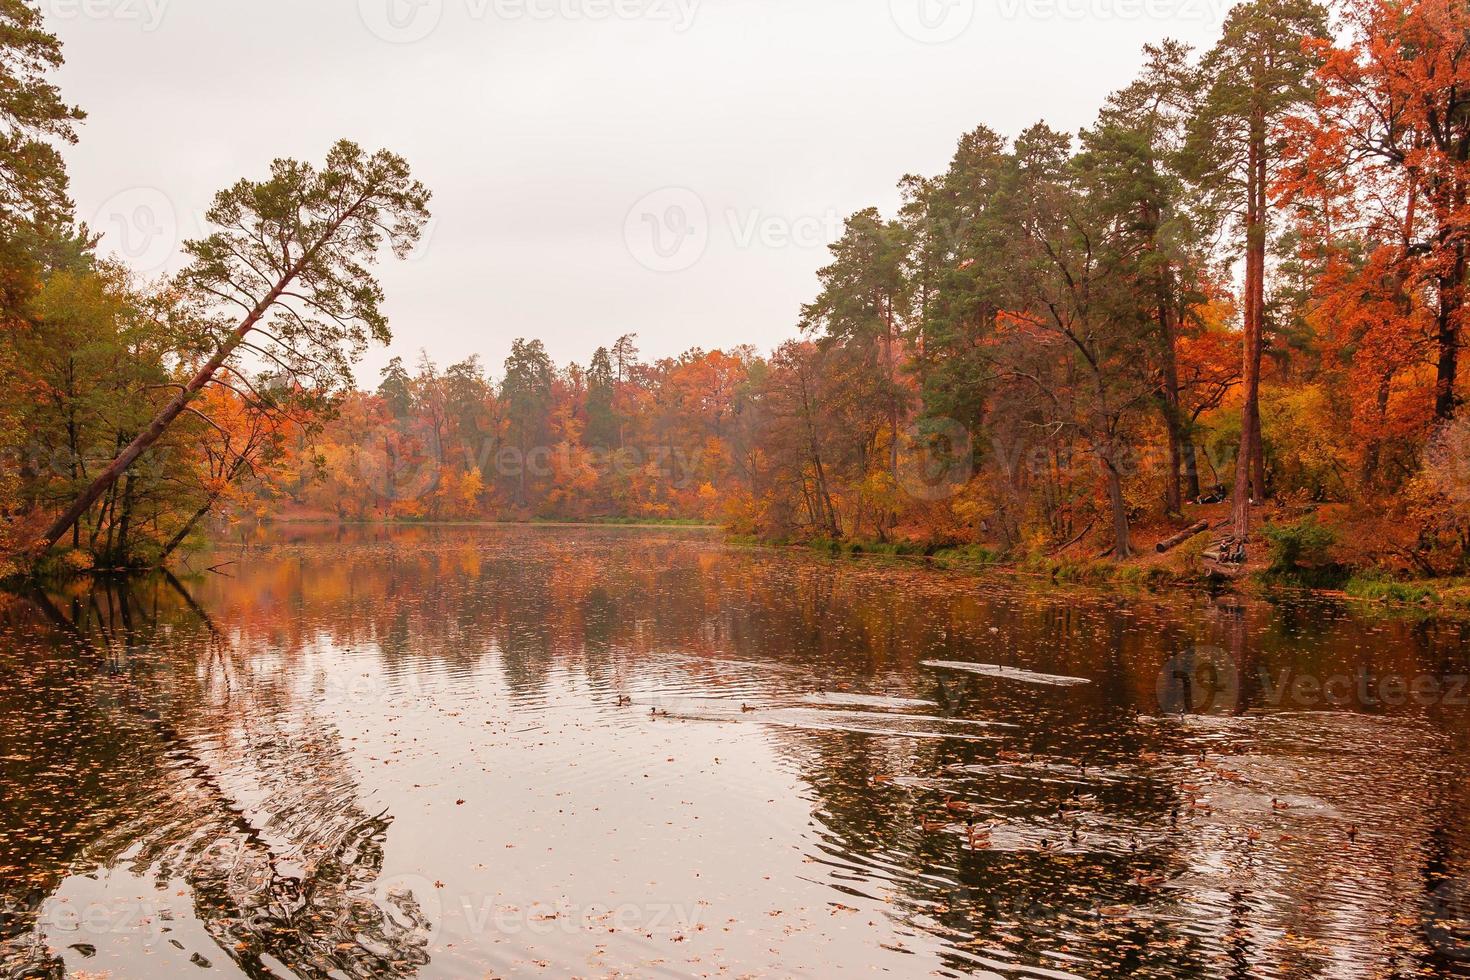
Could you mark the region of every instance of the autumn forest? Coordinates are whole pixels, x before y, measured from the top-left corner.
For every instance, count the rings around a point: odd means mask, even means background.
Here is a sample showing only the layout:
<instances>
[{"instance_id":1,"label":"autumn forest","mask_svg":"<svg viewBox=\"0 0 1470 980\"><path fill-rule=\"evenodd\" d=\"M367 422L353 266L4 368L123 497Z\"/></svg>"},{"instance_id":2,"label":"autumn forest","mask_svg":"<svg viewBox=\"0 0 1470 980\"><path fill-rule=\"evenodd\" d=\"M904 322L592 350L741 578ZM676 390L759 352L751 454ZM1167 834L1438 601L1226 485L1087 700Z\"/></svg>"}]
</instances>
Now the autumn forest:
<instances>
[{"instance_id":1,"label":"autumn forest","mask_svg":"<svg viewBox=\"0 0 1470 980\"><path fill-rule=\"evenodd\" d=\"M220 192L178 275L151 282L95 252L96 234L73 216L60 148L84 136L84 117L52 80L63 53L38 10L24 0L0 0L0 165L0 454L0 546L6 571L157 568L211 538L243 535L264 522L681 521L717 524L744 538L1064 567L1169 560L1151 573L1232 577L1251 567L1333 584L1351 575L1392 580L1470 575L1470 432L1463 365L1470 204L1470 8L1455 0L1255 0L1231 8L1215 46L1198 52L1164 39L1144 50L1134 82L1108 95L1086 129L964 132L944 173L901 176L902 209L852 213L780 348L691 349L676 357L643 356L636 331L610 337L583 362L555 365L538 339L515 339L503 363L396 359L375 378L352 371L363 351L390 338L373 264L405 254L420 237L432 200L398 155L339 142L320 164L287 159Z\"/></svg>"}]
</instances>

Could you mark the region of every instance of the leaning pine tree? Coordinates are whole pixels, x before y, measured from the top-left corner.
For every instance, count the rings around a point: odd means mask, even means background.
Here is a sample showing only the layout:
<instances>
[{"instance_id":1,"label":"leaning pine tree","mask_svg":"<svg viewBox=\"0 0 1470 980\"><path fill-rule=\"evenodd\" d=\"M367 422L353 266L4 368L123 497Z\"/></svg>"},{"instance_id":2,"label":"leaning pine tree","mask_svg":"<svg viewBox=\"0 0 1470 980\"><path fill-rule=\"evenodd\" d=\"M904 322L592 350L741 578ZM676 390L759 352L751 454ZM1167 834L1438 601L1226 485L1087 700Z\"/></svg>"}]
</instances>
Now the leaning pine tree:
<instances>
[{"instance_id":1,"label":"leaning pine tree","mask_svg":"<svg viewBox=\"0 0 1470 980\"><path fill-rule=\"evenodd\" d=\"M350 366L372 340L385 344L389 337L381 287L368 271L385 243L402 259L418 240L428 216L429 191L413 178L404 159L385 150L369 155L348 140L333 146L322 169L289 159L274 161L269 178L260 182L242 181L218 195L206 217L219 231L184 246L192 261L177 278L178 296L198 309L211 326L199 353L203 363L158 412L154 418L51 525L37 547L50 548L169 428L210 383L227 384L225 374L242 378L242 361L265 361L302 384L319 390L351 381Z\"/></svg>"}]
</instances>

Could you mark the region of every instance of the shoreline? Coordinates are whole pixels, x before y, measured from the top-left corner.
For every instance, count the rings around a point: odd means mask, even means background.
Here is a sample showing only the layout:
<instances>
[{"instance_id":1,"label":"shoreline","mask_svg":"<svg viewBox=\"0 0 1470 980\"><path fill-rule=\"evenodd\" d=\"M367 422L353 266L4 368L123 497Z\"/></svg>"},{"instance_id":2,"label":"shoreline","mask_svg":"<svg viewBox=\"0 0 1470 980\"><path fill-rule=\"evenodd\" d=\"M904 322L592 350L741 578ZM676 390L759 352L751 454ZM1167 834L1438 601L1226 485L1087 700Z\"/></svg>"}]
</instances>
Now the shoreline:
<instances>
[{"instance_id":1,"label":"shoreline","mask_svg":"<svg viewBox=\"0 0 1470 980\"><path fill-rule=\"evenodd\" d=\"M837 548L827 544L769 541L727 535L725 541L731 545L801 553L821 558L896 562L912 567L955 573L977 579L990 578L1118 595L1185 593L1208 595L1231 595L1262 601L1293 596L1332 599L1366 611L1455 620L1470 619L1470 584L1461 579L1424 579L1387 583L1399 587L1373 590L1381 594L1354 594L1353 586L1380 584L1378 580L1355 576L1342 588L1314 586L1271 577L1259 568L1232 580L1203 574L1159 573L1161 566L1105 561L1077 562L1048 558L1029 568L1027 560L1008 559L986 562L945 554L946 548L931 554L902 552L874 542L846 542ZM1397 597L1404 592L1418 596L1412 600Z\"/></svg>"},{"instance_id":2,"label":"shoreline","mask_svg":"<svg viewBox=\"0 0 1470 980\"><path fill-rule=\"evenodd\" d=\"M1063 554L1023 559L1005 558L980 546L940 548L908 542L896 544L861 540L792 542L732 534L719 524L694 520L628 519L601 520L452 520L448 521L297 519L263 521L262 526L281 529L320 530L335 528L448 528L611 529L719 532L719 540L727 546L796 553L818 558L892 561L910 567L954 573L976 579L992 578L1022 583L1128 596L1177 592L1211 595L1227 594L1264 601L1291 595L1332 599L1366 611L1458 620L1470 619L1470 579L1440 579L1391 580L1356 574L1340 588L1317 586L1271 576L1259 561L1250 565L1235 579L1212 576L1197 567L1187 571L1160 563L1151 551L1119 564L1109 559L1075 559ZM146 574L170 571L166 568L113 569L74 569L65 578L18 576L0 580L0 588L10 592L67 578ZM239 545L239 541L214 540L205 551Z\"/></svg>"}]
</instances>

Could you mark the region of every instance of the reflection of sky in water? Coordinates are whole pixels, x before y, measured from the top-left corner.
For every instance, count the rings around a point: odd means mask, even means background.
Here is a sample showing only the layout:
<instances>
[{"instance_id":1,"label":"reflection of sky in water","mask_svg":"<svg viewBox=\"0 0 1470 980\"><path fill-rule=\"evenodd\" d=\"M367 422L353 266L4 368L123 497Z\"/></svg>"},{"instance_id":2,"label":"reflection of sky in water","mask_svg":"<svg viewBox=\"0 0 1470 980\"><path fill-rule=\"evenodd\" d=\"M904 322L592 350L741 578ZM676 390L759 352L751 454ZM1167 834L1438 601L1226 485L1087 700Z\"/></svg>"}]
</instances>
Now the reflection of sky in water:
<instances>
[{"instance_id":1,"label":"reflection of sky in water","mask_svg":"<svg viewBox=\"0 0 1470 980\"><path fill-rule=\"evenodd\" d=\"M1448 684L1422 703L1364 703L1389 678L1446 678L1466 673L1467 644L1460 626L1356 617L1326 600L1278 606L1194 597L1052 595L892 565L727 548L702 533L619 530L457 529L354 532L258 547L220 575L11 598L0 612L0 973L67 968L132 976L172 975L202 967L254 976L686 975L708 973L827 976L840 973L1268 977L1448 976L1470 973L1465 937L1467 709ZM1181 658L1231 664L1230 686L1212 685L1208 715L1160 712L1160 675ZM1302 677L1351 695L1337 705Z\"/></svg>"}]
</instances>

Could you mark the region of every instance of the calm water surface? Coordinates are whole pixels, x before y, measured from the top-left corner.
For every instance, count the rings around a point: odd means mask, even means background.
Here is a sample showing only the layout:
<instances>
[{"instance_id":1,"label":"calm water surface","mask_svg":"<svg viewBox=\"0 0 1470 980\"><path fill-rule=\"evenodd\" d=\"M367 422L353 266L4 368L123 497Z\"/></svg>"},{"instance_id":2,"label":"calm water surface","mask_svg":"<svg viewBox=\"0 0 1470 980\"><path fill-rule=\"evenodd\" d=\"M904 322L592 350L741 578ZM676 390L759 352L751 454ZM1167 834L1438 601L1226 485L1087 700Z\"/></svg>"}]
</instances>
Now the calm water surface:
<instances>
[{"instance_id":1,"label":"calm water surface","mask_svg":"<svg viewBox=\"0 0 1470 980\"><path fill-rule=\"evenodd\" d=\"M407 977L547 976L1470 977L1469 635L1459 624L1373 617L1322 599L1273 604L1196 596L1108 597L999 584L909 567L729 547L704 531L445 528L301 533L194 563L236 560L213 573L0 598L0 975Z\"/></svg>"}]
</instances>

